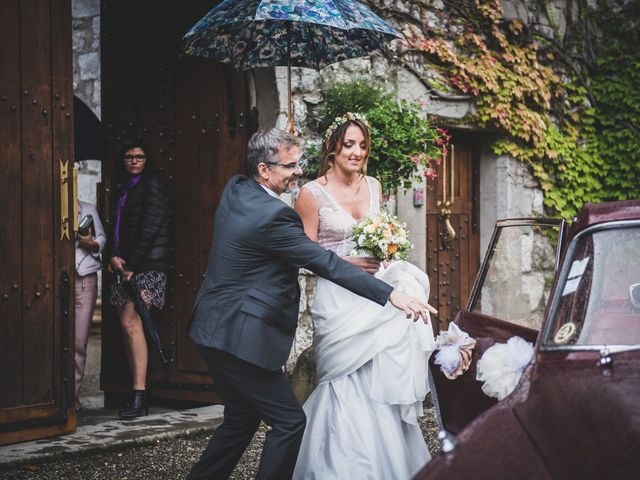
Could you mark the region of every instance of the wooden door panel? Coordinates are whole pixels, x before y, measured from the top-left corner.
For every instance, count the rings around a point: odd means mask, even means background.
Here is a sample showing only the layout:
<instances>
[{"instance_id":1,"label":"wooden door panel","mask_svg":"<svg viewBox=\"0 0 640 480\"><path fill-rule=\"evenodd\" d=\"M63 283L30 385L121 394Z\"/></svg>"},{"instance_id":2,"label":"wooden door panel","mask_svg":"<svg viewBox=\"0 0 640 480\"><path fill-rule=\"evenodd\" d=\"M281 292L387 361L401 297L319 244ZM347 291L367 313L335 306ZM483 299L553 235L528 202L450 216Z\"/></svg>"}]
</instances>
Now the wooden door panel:
<instances>
[{"instance_id":1,"label":"wooden door panel","mask_svg":"<svg viewBox=\"0 0 640 480\"><path fill-rule=\"evenodd\" d=\"M21 275L22 235L21 218L22 206L21 155L20 140L22 132L20 119L21 105L20 62L20 52L16 45L19 37L20 15L20 0L4 0L3 5L3 26L0 30L0 107L0 161L4 172L0 176L0 191L8 201L0 201L0 216L2 220L0 227L0 283L0 365L4 366L0 371L0 409L17 406L21 404L22 360L22 343L16 340L20 334L22 319L22 284Z\"/></svg>"},{"instance_id":2,"label":"wooden door panel","mask_svg":"<svg viewBox=\"0 0 640 480\"><path fill-rule=\"evenodd\" d=\"M478 184L477 165L470 145L458 141L452 146L448 158L437 167L438 179L435 188L427 191L426 199L427 231L427 242L426 246L427 258L426 265L431 285L431 297L438 308L439 330L446 329L457 313L466 304L479 266L479 234L477 214ZM455 238L451 239L448 235L447 223L443 214L446 209L449 227L455 232Z\"/></svg>"},{"instance_id":3,"label":"wooden door panel","mask_svg":"<svg viewBox=\"0 0 640 480\"><path fill-rule=\"evenodd\" d=\"M206 212L205 205L199 200L206 185L194 184L193 179L200 178L200 155L198 142L200 127L198 120L199 110L198 105L199 97L192 93L198 91L198 70L200 61L192 56L179 59L177 73L177 93L176 113L177 123L177 140L176 157L180 159L180 175L176 175L176 200L175 204L176 218L176 245L180 245L180 251L198 253L189 255L178 255L176 259L176 269L177 283L182 286L176 292L176 312L179 319L190 318L196 292L193 290L199 286L201 270L199 255L201 232L200 219ZM203 370L202 361L197 351L190 350L191 343L183 328L178 328L176 334L177 366L179 370Z\"/></svg>"},{"instance_id":4,"label":"wooden door panel","mask_svg":"<svg viewBox=\"0 0 640 480\"><path fill-rule=\"evenodd\" d=\"M244 80L243 75L227 66L198 59L181 59L180 63L188 72L180 72L185 85L193 88L178 91L179 98L184 98L184 102L179 102L183 112L180 116L191 120L178 139L178 163L182 158L191 164L184 170L180 169L181 180L177 188L179 193L176 198L177 204L185 206L180 211L191 210L187 218L177 216L177 231L184 232L190 237L177 253L176 263L178 275L177 280L180 308L177 350L179 354L177 360L179 369L187 372L199 372L206 375L206 366L186 333L195 297L206 269L211 242L214 214L224 187L231 176L244 171L244 154L246 139L242 118L246 109L244 95ZM192 151L197 145L197 155Z\"/></svg>"},{"instance_id":5,"label":"wooden door panel","mask_svg":"<svg viewBox=\"0 0 640 480\"><path fill-rule=\"evenodd\" d=\"M77 215L73 200L78 194L72 181L72 167L74 163L73 86L73 60L70 47L72 43L71 18L71 1L52 2L51 11L51 35L53 39L51 58L51 92L52 150L52 161L53 184L59 187L53 189L53 228L54 276L51 291L45 284L44 289L53 296L54 309L53 313L57 318L54 341L54 358L59 359L54 364L54 377L58 386L57 399L58 415L67 418L66 433L75 431L76 416L73 406L75 394L75 320L74 315L75 275L75 245L73 227L73 220ZM62 213L61 198L64 193L59 186L60 173L60 160L69 167L68 211L70 226L70 239L60 240L59 232Z\"/></svg>"},{"instance_id":6,"label":"wooden door panel","mask_svg":"<svg viewBox=\"0 0 640 480\"><path fill-rule=\"evenodd\" d=\"M43 437L75 430L75 415L69 397L73 387L73 300L69 294L73 287L73 279L67 274L74 269L73 231L69 231L69 237L61 238L61 215L71 219L73 202L68 201L68 209L61 212L60 161L73 168L73 120L65 105L72 106L71 7L69 0L39 0L27 3L3 0L4 24L0 35L0 153L3 169L0 188L5 199L0 210L3 220L0 230L0 259L3 267L0 276L0 361L5 367L0 374L0 444ZM66 201L74 197L69 180Z\"/></svg>"},{"instance_id":7,"label":"wooden door panel","mask_svg":"<svg viewBox=\"0 0 640 480\"><path fill-rule=\"evenodd\" d=\"M24 240L29 246L30 254L24 256L22 264L23 282L23 369L31 373L23 378L23 402L30 404L53 402L53 324L53 302L51 288L45 290L44 285L53 285L53 219L51 210L45 216L35 213L44 206L51 206L53 195L51 136L50 115L43 115L44 110L51 111L51 94L50 49L42 47L48 44L50 36L50 14L48 1L40 0L22 5L21 30L22 53L21 58L21 69L23 78L22 115L23 125L29 125L22 133L23 186L23 202L22 207Z\"/></svg>"}]
</instances>

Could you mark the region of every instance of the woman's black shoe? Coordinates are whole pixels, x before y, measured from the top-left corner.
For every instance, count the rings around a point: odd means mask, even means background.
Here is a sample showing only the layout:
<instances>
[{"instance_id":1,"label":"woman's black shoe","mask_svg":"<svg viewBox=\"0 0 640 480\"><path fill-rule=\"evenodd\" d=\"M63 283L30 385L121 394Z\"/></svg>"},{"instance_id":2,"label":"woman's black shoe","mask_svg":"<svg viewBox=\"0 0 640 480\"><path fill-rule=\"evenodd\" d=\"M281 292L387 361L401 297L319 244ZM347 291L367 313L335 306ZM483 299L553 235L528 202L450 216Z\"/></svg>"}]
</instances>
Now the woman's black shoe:
<instances>
[{"instance_id":1,"label":"woman's black shoe","mask_svg":"<svg viewBox=\"0 0 640 480\"><path fill-rule=\"evenodd\" d=\"M132 418L144 415L148 415L148 408L146 390L133 390L133 396L132 403L125 408L119 411L119 418Z\"/></svg>"}]
</instances>

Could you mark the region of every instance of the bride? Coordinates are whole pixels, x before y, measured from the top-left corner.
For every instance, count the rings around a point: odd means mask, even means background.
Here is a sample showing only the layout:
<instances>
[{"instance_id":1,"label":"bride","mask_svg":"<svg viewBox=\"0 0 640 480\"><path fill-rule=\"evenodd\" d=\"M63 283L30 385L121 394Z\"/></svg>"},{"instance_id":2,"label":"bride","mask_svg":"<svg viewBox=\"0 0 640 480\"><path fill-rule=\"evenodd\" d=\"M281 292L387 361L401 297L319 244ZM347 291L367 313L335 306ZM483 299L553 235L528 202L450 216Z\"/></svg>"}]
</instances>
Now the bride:
<instances>
[{"instance_id":1,"label":"bride","mask_svg":"<svg viewBox=\"0 0 640 480\"><path fill-rule=\"evenodd\" d=\"M319 384L304 405L307 423L293 479L409 479L431 458L416 418L424 414L422 403L427 393L427 362L435 344L431 324L411 320L390 305L383 307L353 294L328 280L318 278L315 299L311 310L314 327L313 341ZM333 122L326 134L319 178L303 186L295 205L303 221L306 234L313 240L404 292L426 301L429 294L429 283L425 273L407 262L395 262L382 268L376 259L348 256L355 246L351 233L354 225L363 217L380 213L381 187L377 180L365 174L370 150L369 129L364 116L349 113Z\"/></svg>"}]
</instances>

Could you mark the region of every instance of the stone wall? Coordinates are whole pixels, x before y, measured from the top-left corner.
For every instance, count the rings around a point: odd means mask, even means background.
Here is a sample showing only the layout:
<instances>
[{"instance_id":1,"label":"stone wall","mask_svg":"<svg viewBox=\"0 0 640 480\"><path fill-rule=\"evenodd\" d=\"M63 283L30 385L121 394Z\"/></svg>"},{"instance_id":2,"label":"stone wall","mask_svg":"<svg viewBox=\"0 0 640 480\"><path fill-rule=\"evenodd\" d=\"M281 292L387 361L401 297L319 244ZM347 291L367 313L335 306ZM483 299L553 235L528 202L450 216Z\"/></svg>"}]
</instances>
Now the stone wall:
<instances>
[{"instance_id":1,"label":"stone wall","mask_svg":"<svg viewBox=\"0 0 640 480\"><path fill-rule=\"evenodd\" d=\"M73 82L74 94L90 107L100 119L101 113L101 97L100 26L100 0L72 0L73 52ZM101 162L89 160L78 163L78 182L79 190L78 195L81 200L96 204L96 191L95 184L101 180Z\"/></svg>"},{"instance_id":2,"label":"stone wall","mask_svg":"<svg viewBox=\"0 0 640 480\"><path fill-rule=\"evenodd\" d=\"M100 61L100 0L72 0L73 47L74 69L73 81L74 93L81 99L100 117L101 111L100 106L101 102Z\"/></svg>"}]
</instances>

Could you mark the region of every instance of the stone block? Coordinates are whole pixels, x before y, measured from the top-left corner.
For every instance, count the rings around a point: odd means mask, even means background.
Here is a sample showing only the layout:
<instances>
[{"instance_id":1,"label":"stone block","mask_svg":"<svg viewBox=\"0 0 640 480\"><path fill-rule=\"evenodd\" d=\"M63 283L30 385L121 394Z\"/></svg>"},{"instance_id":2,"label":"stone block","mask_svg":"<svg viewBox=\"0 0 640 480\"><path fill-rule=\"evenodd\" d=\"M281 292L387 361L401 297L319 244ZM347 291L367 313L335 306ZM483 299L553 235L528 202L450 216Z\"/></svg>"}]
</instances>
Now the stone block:
<instances>
[{"instance_id":1,"label":"stone block","mask_svg":"<svg viewBox=\"0 0 640 480\"><path fill-rule=\"evenodd\" d=\"M78 56L78 65L80 73L80 80L92 80L100 78L100 55L96 52L91 52L93 53L82 54Z\"/></svg>"},{"instance_id":2,"label":"stone block","mask_svg":"<svg viewBox=\"0 0 640 480\"><path fill-rule=\"evenodd\" d=\"M522 261L521 266L523 272L530 272L532 269L532 254L534 246L533 234L527 235L521 235L521 257Z\"/></svg>"},{"instance_id":3,"label":"stone block","mask_svg":"<svg viewBox=\"0 0 640 480\"><path fill-rule=\"evenodd\" d=\"M324 101L324 97L321 92L319 90L305 94L302 98L305 103L313 105L317 105L323 102Z\"/></svg>"},{"instance_id":4,"label":"stone block","mask_svg":"<svg viewBox=\"0 0 640 480\"><path fill-rule=\"evenodd\" d=\"M299 402L303 404L318 384L313 347L307 347L298 358L290 380L291 386L294 393Z\"/></svg>"},{"instance_id":5,"label":"stone block","mask_svg":"<svg viewBox=\"0 0 640 480\"><path fill-rule=\"evenodd\" d=\"M93 83L93 90L92 101L89 105L97 116L101 119L101 84L100 80L95 80Z\"/></svg>"},{"instance_id":6,"label":"stone block","mask_svg":"<svg viewBox=\"0 0 640 480\"><path fill-rule=\"evenodd\" d=\"M526 23L530 22L529 21L529 11L527 7L526 3L520 0L503 0L502 3L503 11L503 15L506 20L512 20L519 19Z\"/></svg>"},{"instance_id":7,"label":"stone block","mask_svg":"<svg viewBox=\"0 0 640 480\"><path fill-rule=\"evenodd\" d=\"M92 34L92 42L91 49L98 51L100 48L100 17L94 17L92 20L92 28L91 26Z\"/></svg>"},{"instance_id":8,"label":"stone block","mask_svg":"<svg viewBox=\"0 0 640 480\"><path fill-rule=\"evenodd\" d=\"M300 69L299 86L300 91L306 93L314 93L318 91L320 79L320 75L317 71L309 69Z\"/></svg>"},{"instance_id":9,"label":"stone block","mask_svg":"<svg viewBox=\"0 0 640 480\"><path fill-rule=\"evenodd\" d=\"M76 28L75 23L72 35L72 43L74 52L79 51L81 52L84 51L86 44L86 38L87 34L86 30L80 28Z\"/></svg>"},{"instance_id":10,"label":"stone block","mask_svg":"<svg viewBox=\"0 0 640 480\"><path fill-rule=\"evenodd\" d=\"M522 290L528 297L528 304L531 312L535 312L540 306L543 300L545 281L543 273L531 273L533 274L526 275L522 277Z\"/></svg>"},{"instance_id":11,"label":"stone block","mask_svg":"<svg viewBox=\"0 0 640 480\"><path fill-rule=\"evenodd\" d=\"M423 83L412 73L405 69L400 69L398 72L396 86L397 84L397 93L399 98L412 102L416 101L418 98L427 94L427 90Z\"/></svg>"},{"instance_id":12,"label":"stone block","mask_svg":"<svg viewBox=\"0 0 640 480\"><path fill-rule=\"evenodd\" d=\"M100 0L72 0L72 17L91 17L96 16L100 14Z\"/></svg>"}]
</instances>

